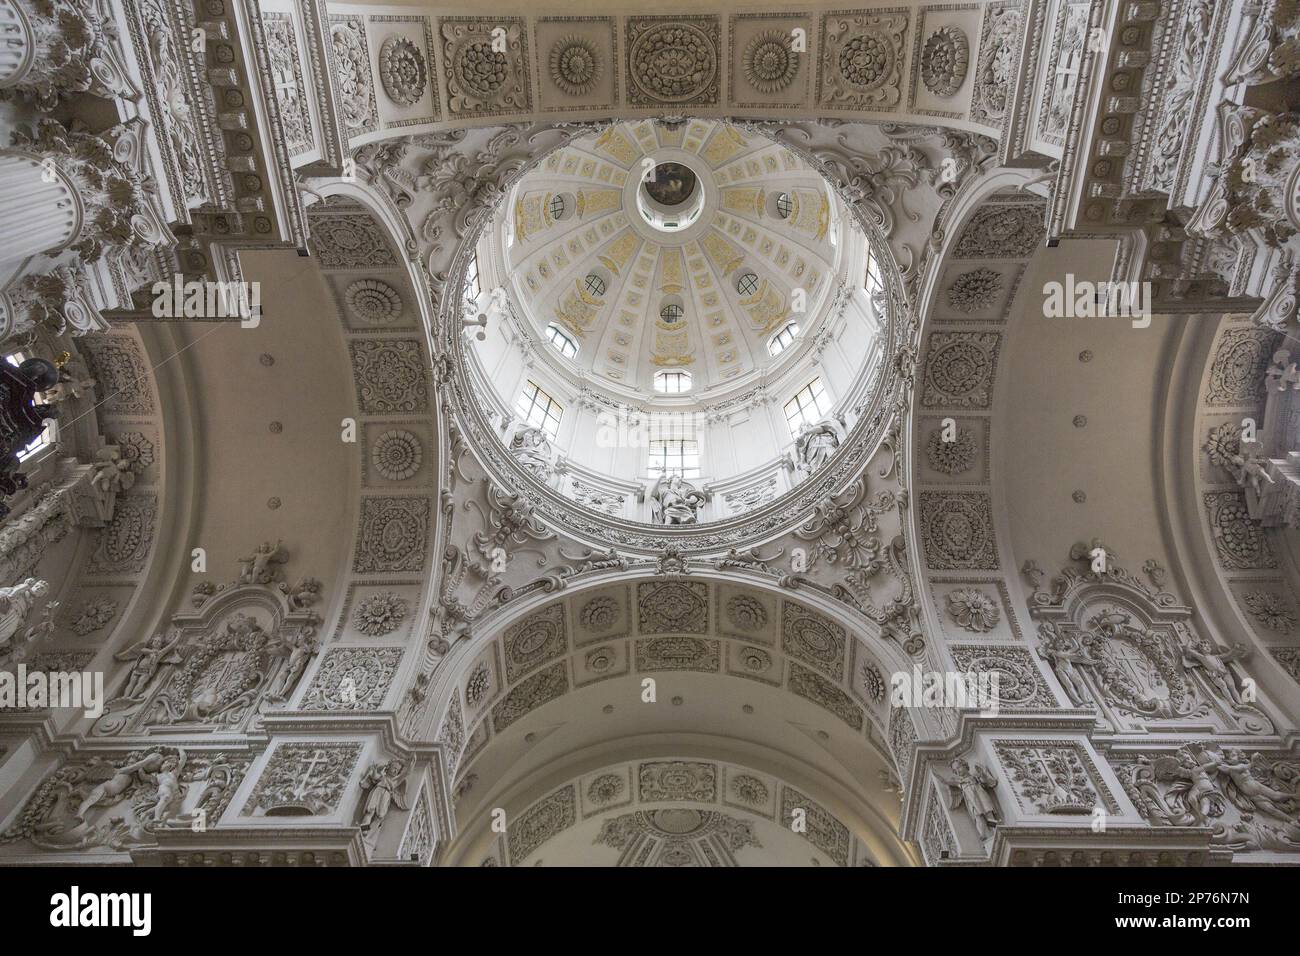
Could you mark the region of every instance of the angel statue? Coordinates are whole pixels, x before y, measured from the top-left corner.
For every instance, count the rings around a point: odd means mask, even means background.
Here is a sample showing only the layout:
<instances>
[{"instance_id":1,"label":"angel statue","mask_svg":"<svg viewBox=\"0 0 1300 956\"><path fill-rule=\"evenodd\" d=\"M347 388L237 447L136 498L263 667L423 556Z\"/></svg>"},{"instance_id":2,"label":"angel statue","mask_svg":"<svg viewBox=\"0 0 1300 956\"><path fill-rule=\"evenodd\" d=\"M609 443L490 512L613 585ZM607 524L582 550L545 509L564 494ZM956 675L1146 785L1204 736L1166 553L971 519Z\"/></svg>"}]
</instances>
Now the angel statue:
<instances>
[{"instance_id":1,"label":"angel statue","mask_svg":"<svg viewBox=\"0 0 1300 956\"><path fill-rule=\"evenodd\" d=\"M96 807L111 807L138 784L157 785L159 773L179 774L180 761L175 757L165 755L159 750L153 750L138 759L119 768L108 766L106 775L89 791L76 810L75 817L84 821L87 812ZM102 769L105 762L97 757L91 760L91 771ZM160 812L161 792L160 787L160 801L154 806L154 815ZM170 803L174 798L174 792L168 795ZM169 777L167 782L171 783L174 778Z\"/></svg>"},{"instance_id":2,"label":"angel statue","mask_svg":"<svg viewBox=\"0 0 1300 956\"><path fill-rule=\"evenodd\" d=\"M156 795L152 795L143 809L145 818L139 822L146 828L168 824L179 819L185 791L180 777L185 765L185 751L179 750L179 757L166 756L151 777L147 774L143 774L156 789Z\"/></svg>"},{"instance_id":3,"label":"angel statue","mask_svg":"<svg viewBox=\"0 0 1300 956\"><path fill-rule=\"evenodd\" d=\"M1238 485L1253 492L1256 498L1263 498L1265 491L1262 483L1275 484L1275 480L1269 473L1269 459L1261 454L1250 453L1243 442L1242 452L1230 456L1226 466L1233 476ZM1254 443L1255 449L1260 447L1258 443Z\"/></svg>"},{"instance_id":4,"label":"angel statue","mask_svg":"<svg viewBox=\"0 0 1300 956\"><path fill-rule=\"evenodd\" d=\"M656 480L649 493L651 505L652 520L657 524L668 525L694 524L697 519L697 512L707 499L707 494L697 490L678 475L674 474L667 478L666 483L662 474Z\"/></svg>"},{"instance_id":5,"label":"angel statue","mask_svg":"<svg viewBox=\"0 0 1300 956\"><path fill-rule=\"evenodd\" d=\"M385 763L375 763L361 779L361 788L366 795L360 814L359 827L368 839L373 839L394 804L403 811L409 809L404 797L405 765L401 760L392 759Z\"/></svg>"},{"instance_id":6,"label":"angel statue","mask_svg":"<svg viewBox=\"0 0 1300 956\"><path fill-rule=\"evenodd\" d=\"M114 445L107 445L96 451L92 465L90 483L93 488L105 496L128 491L134 485L136 476L131 467L131 461L123 456L119 447Z\"/></svg>"},{"instance_id":7,"label":"angel statue","mask_svg":"<svg viewBox=\"0 0 1300 956\"><path fill-rule=\"evenodd\" d=\"M140 699L163 663L180 664L183 658L174 650L182 639L179 631L174 629L169 632L159 632L144 641L114 654L114 658L119 661L134 660L127 676L127 680L120 697L129 700Z\"/></svg>"},{"instance_id":8,"label":"angel statue","mask_svg":"<svg viewBox=\"0 0 1300 956\"><path fill-rule=\"evenodd\" d=\"M307 628L291 639L281 639L280 644L271 650L273 654L288 657L279 674L275 685L267 694L268 700L285 701L293 692L312 657L319 650L320 644L315 638L313 629Z\"/></svg>"},{"instance_id":9,"label":"angel statue","mask_svg":"<svg viewBox=\"0 0 1300 956\"><path fill-rule=\"evenodd\" d=\"M238 584L269 584L279 579L281 572L278 566L287 563L289 554L280 541L273 546L268 542L255 549L252 555L239 559L241 569Z\"/></svg>"},{"instance_id":10,"label":"angel statue","mask_svg":"<svg viewBox=\"0 0 1300 956\"><path fill-rule=\"evenodd\" d=\"M14 641L22 629L36 602L49 592L48 582L34 578L28 578L18 584L0 589L0 656L16 655L24 640ZM20 636L26 638L38 636L34 632L37 628L30 628Z\"/></svg>"},{"instance_id":11,"label":"angel statue","mask_svg":"<svg viewBox=\"0 0 1300 956\"><path fill-rule=\"evenodd\" d=\"M950 763L955 779L948 782L951 797L950 808L954 809L964 805L981 839L987 839L995 827L1002 822L995 794L996 780L986 768L979 764L970 765L963 758L954 758Z\"/></svg>"},{"instance_id":12,"label":"angel statue","mask_svg":"<svg viewBox=\"0 0 1300 956\"><path fill-rule=\"evenodd\" d=\"M1277 789L1264 782L1260 778L1269 779L1274 776L1266 758L1258 751L1248 758L1240 748L1225 748L1218 760L1218 770L1229 777L1243 800L1256 810L1287 822L1294 828L1300 828L1300 812L1286 810L1284 805L1300 809L1300 794Z\"/></svg>"},{"instance_id":13,"label":"angel statue","mask_svg":"<svg viewBox=\"0 0 1300 956\"><path fill-rule=\"evenodd\" d=\"M1250 655L1250 650L1240 641L1227 650L1218 650L1205 637L1195 636L1190 645L1183 649L1183 665L1189 668L1199 668L1211 685L1221 692L1226 700L1235 705L1244 704L1240 689L1246 684L1231 666L1231 662L1246 660Z\"/></svg>"},{"instance_id":14,"label":"angel statue","mask_svg":"<svg viewBox=\"0 0 1300 956\"><path fill-rule=\"evenodd\" d=\"M1050 664L1074 707L1092 707L1089 690L1080 669L1101 663L1090 655L1082 645L1078 637L1063 635L1052 622L1044 622L1039 625L1038 633L1040 642L1036 653Z\"/></svg>"}]
</instances>

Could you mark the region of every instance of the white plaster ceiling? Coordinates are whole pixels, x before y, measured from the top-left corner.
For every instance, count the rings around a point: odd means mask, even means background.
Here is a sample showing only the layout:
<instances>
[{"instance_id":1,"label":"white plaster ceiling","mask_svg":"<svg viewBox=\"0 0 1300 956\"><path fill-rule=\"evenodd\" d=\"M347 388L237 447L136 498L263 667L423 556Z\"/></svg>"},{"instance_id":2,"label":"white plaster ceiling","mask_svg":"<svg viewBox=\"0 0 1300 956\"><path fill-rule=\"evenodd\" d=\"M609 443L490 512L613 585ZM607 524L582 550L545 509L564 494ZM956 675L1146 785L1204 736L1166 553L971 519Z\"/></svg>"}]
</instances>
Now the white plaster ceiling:
<instances>
[{"instance_id":1,"label":"white plaster ceiling","mask_svg":"<svg viewBox=\"0 0 1300 956\"><path fill-rule=\"evenodd\" d=\"M803 340L810 338L835 286L847 220L823 177L785 147L724 122L694 119L672 126L656 121L625 122L586 136L552 155L520 181L491 226L494 253L502 255L517 305L539 336L554 322L575 336L581 350L572 363L612 382L651 393L654 372L668 367L690 370L696 391L775 365L766 341L792 317L799 322ZM697 173L705 204L697 220L678 231L659 231L645 221L636 200L646 160L682 162ZM549 212L550 197L564 194L576 208L557 221ZM584 277L594 272L608 280L604 296L592 296L584 289ZM659 320L666 302L681 302L685 319L671 324ZM736 290L739 275L754 272L759 289L746 297ZM775 196L783 191L790 196L794 210L784 220L775 210ZM798 312L801 288L805 311Z\"/></svg>"}]
</instances>

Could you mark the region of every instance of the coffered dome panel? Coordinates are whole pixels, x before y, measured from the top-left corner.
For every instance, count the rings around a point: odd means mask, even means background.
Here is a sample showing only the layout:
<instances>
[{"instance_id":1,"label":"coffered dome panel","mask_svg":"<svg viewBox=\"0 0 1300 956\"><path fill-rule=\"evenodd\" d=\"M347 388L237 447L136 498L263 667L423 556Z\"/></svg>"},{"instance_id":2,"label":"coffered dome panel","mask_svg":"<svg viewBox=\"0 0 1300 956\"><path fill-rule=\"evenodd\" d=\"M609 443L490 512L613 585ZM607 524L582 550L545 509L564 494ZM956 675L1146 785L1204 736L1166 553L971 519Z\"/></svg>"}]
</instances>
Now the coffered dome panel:
<instances>
[{"instance_id":1,"label":"coffered dome panel","mask_svg":"<svg viewBox=\"0 0 1300 956\"><path fill-rule=\"evenodd\" d=\"M483 266L486 283L498 278L538 334L556 325L575 341L579 351L570 359L580 370L648 395L653 394L655 373L664 369L688 369L696 393L776 365L768 339L792 319L809 338L833 295L848 223L840 202L821 175L786 147L725 122L695 119L670 124L660 121L624 122L576 139L522 178L490 227L492 264Z\"/></svg>"}]
</instances>

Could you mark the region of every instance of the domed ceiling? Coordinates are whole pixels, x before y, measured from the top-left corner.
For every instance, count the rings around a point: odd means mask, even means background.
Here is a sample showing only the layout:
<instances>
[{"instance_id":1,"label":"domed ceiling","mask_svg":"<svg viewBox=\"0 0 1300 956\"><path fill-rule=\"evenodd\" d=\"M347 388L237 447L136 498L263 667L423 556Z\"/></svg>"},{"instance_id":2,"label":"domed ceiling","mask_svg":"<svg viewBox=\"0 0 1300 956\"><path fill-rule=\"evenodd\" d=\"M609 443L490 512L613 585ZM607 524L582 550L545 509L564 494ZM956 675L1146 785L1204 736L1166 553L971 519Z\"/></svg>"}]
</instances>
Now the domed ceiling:
<instances>
[{"instance_id":1,"label":"domed ceiling","mask_svg":"<svg viewBox=\"0 0 1300 956\"><path fill-rule=\"evenodd\" d=\"M576 366L618 384L650 394L656 371L681 368L691 372L694 394L789 360L810 339L836 285L847 219L824 178L788 148L725 122L695 119L672 124L656 121L621 123L581 138L553 154L521 180L491 227L493 252L523 314L541 336L555 324L577 343ZM767 341L793 318L800 328L797 344L774 358Z\"/></svg>"}]
</instances>

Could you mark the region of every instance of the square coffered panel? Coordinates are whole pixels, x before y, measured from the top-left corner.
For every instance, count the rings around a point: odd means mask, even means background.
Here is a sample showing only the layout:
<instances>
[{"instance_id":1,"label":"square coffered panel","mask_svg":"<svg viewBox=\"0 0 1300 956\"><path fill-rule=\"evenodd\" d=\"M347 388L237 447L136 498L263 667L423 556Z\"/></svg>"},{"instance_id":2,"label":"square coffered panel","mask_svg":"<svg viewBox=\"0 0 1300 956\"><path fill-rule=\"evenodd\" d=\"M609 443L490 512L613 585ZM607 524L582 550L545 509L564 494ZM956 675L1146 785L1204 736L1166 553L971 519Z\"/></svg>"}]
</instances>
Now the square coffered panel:
<instances>
[{"instance_id":1,"label":"square coffered panel","mask_svg":"<svg viewBox=\"0 0 1300 956\"><path fill-rule=\"evenodd\" d=\"M384 128L389 129L436 121L440 119L432 41L432 25L429 18L406 16L372 16L367 20L371 36L371 51L377 84L377 102L380 121Z\"/></svg>"},{"instance_id":2,"label":"square coffered panel","mask_svg":"<svg viewBox=\"0 0 1300 956\"><path fill-rule=\"evenodd\" d=\"M728 20L730 59L730 99L738 108L793 107L802 105L817 67L817 59L813 45L813 25L811 17L756 14L733 14Z\"/></svg>"},{"instance_id":3,"label":"square coffered panel","mask_svg":"<svg viewBox=\"0 0 1300 956\"><path fill-rule=\"evenodd\" d=\"M909 92L909 108L919 113L950 118L963 118L968 111L971 94L974 87L976 46L980 28L980 4L969 3L960 5L940 5L919 8L913 39L912 74Z\"/></svg>"},{"instance_id":4,"label":"square coffered panel","mask_svg":"<svg viewBox=\"0 0 1300 956\"><path fill-rule=\"evenodd\" d=\"M743 589L723 583L716 586L715 591L717 627L723 634L743 640L768 645L775 644L777 625L777 601L773 596L750 589Z\"/></svg>"},{"instance_id":5,"label":"square coffered panel","mask_svg":"<svg viewBox=\"0 0 1300 956\"><path fill-rule=\"evenodd\" d=\"M628 73L628 103L635 107L663 107L680 108L717 106L721 98L722 68L719 17L710 15L686 15L671 17L628 17L624 24L625 51Z\"/></svg>"},{"instance_id":6,"label":"square coffered panel","mask_svg":"<svg viewBox=\"0 0 1300 956\"><path fill-rule=\"evenodd\" d=\"M1282 579L1262 579L1255 581L1235 581L1229 587L1239 607L1257 634L1267 642L1288 642L1300 638L1300 609L1295 595Z\"/></svg>"},{"instance_id":7,"label":"square coffered panel","mask_svg":"<svg viewBox=\"0 0 1300 956\"><path fill-rule=\"evenodd\" d=\"M420 587L418 583L395 582L391 583L362 581L351 585L335 633L335 640L346 641L385 642L404 643L411 634L419 601Z\"/></svg>"},{"instance_id":8,"label":"square coffered panel","mask_svg":"<svg viewBox=\"0 0 1300 956\"><path fill-rule=\"evenodd\" d=\"M419 321L419 311L401 274L389 272L363 275L351 274L325 274L324 279L336 304L344 327L350 332L416 331Z\"/></svg>"},{"instance_id":9,"label":"square coffered panel","mask_svg":"<svg viewBox=\"0 0 1300 956\"><path fill-rule=\"evenodd\" d=\"M588 109L614 109L619 99L619 60L615 19L608 17L555 17L538 19L535 26L539 78L539 106L543 112Z\"/></svg>"},{"instance_id":10,"label":"square coffered panel","mask_svg":"<svg viewBox=\"0 0 1300 956\"><path fill-rule=\"evenodd\" d=\"M962 262L949 265L940 279L938 295L934 301L933 312L936 319L970 322L998 322L1005 321L1024 273L1023 263L990 260L977 262Z\"/></svg>"},{"instance_id":11,"label":"square coffered panel","mask_svg":"<svg viewBox=\"0 0 1300 956\"><path fill-rule=\"evenodd\" d=\"M920 419L919 430L922 451L916 462L916 473L920 482L926 484L981 484L989 481L989 419L982 416L925 416ZM950 422L951 428L945 426Z\"/></svg>"},{"instance_id":12,"label":"square coffered panel","mask_svg":"<svg viewBox=\"0 0 1300 956\"><path fill-rule=\"evenodd\" d=\"M363 423L363 438L360 449L363 482L369 487L392 487L429 486L435 479L432 444L428 425L415 421L396 421L382 420Z\"/></svg>"},{"instance_id":13,"label":"square coffered panel","mask_svg":"<svg viewBox=\"0 0 1300 956\"><path fill-rule=\"evenodd\" d=\"M603 589L571 597L569 603L575 648L626 637L630 633L629 588L623 586Z\"/></svg>"},{"instance_id":14,"label":"square coffered panel","mask_svg":"<svg viewBox=\"0 0 1300 956\"><path fill-rule=\"evenodd\" d=\"M983 639L1007 641L1024 639L1020 626L1014 614L1007 585L999 578L983 578L961 579L937 577L931 580L931 593L936 612L947 638L965 641Z\"/></svg>"}]
</instances>

